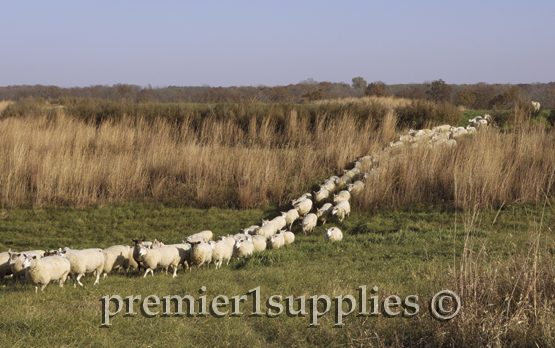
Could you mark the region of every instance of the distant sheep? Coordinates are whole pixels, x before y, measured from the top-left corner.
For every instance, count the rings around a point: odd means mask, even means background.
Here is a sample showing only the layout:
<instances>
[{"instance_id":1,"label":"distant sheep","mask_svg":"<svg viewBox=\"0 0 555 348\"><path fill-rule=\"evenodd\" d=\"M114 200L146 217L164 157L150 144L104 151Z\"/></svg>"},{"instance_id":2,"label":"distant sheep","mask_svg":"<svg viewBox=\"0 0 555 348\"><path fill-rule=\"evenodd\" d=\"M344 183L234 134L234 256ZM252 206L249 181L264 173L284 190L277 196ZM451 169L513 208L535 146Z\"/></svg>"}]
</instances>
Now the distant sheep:
<instances>
[{"instance_id":1,"label":"distant sheep","mask_svg":"<svg viewBox=\"0 0 555 348\"><path fill-rule=\"evenodd\" d=\"M350 200L351 196L350 192L347 190L343 190L339 192L340 193L334 195L333 199L333 203L336 204L340 202L341 201L347 200L348 201Z\"/></svg>"},{"instance_id":2,"label":"distant sheep","mask_svg":"<svg viewBox=\"0 0 555 348\"><path fill-rule=\"evenodd\" d=\"M534 112L538 112L540 109L540 103L535 101L531 101L531 102L533 109Z\"/></svg>"},{"instance_id":3,"label":"distant sheep","mask_svg":"<svg viewBox=\"0 0 555 348\"><path fill-rule=\"evenodd\" d=\"M191 254L191 264L197 266L197 271L204 265L206 265L207 270L212 259L213 248L207 243L197 242L191 244L192 249Z\"/></svg>"},{"instance_id":4,"label":"distant sheep","mask_svg":"<svg viewBox=\"0 0 555 348\"><path fill-rule=\"evenodd\" d=\"M283 235L284 241L284 245L288 245L293 243L295 239L295 235L293 232L284 230L280 230L279 232L278 230L278 234Z\"/></svg>"},{"instance_id":5,"label":"distant sheep","mask_svg":"<svg viewBox=\"0 0 555 348\"><path fill-rule=\"evenodd\" d=\"M267 238L264 237L259 235L256 235L251 237L253 238L250 240L252 243L254 248L253 252L261 252L267 249Z\"/></svg>"},{"instance_id":6,"label":"distant sheep","mask_svg":"<svg viewBox=\"0 0 555 348\"><path fill-rule=\"evenodd\" d=\"M328 217L331 216L332 210L333 210L333 206L331 203L327 203L321 206L318 210L317 208L316 214L318 218L322 223L323 224L325 224Z\"/></svg>"},{"instance_id":7,"label":"distant sheep","mask_svg":"<svg viewBox=\"0 0 555 348\"><path fill-rule=\"evenodd\" d=\"M118 270L122 268L127 271L129 267L129 249L125 246L120 245L116 245L103 250L105 261L104 259L103 278L104 278L113 270Z\"/></svg>"},{"instance_id":8,"label":"distant sheep","mask_svg":"<svg viewBox=\"0 0 555 348\"><path fill-rule=\"evenodd\" d=\"M354 195L360 194L364 189L364 182L360 181L356 181L352 184L349 184L348 187L348 192Z\"/></svg>"},{"instance_id":9,"label":"distant sheep","mask_svg":"<svg viewBox=\"0 0 555 348\"><path fill-rule=\"evenodd\" d=\"M247 240L243 241L237 241L234 246L234 250L233 252L234 256L238 259L247 257L253 254L254 250L254 246L252 242Z\"/></svg>"},{"instance_id":10,"label":"distant sheep","mask_svg":"<svg viewBox=\"0 0 555 348\"><path fill-rule=\"evenodd\" d=\"M8 252L3 252L1 253L0 254L0 280L4 278L4 276L11 275L12 273L11 269L11 265L9 263L10 256L9 256Z\"/></svg>"},{"instance_id":11,"label":"distant sheep","mask_svg":"<svg viewBox=\"0 0 555 348\"><path fill-rule=\"evenodd\" d=\"M341 241L343 237L343 233L340 229L336 227L331 227L333 228L326 229L326 231L324 235L324 241L328 242L337 241Z\"/></svg>"},{"instance_id":12,"label":"distant sheep","mask_svg":"<svg viewBox=\"0 0 555 348\"><path fill-rule=\"evenodd\" d=\"M284 246L284 236L281 234L274 234L268 241L268 249L278 249Z\"/></svg>"},{"instance_id":13,"label":"distant sheep","mask_svg":"<svg viewBox=\"0 0 555 348\"><path fill-rule=\"evenodd\" d=\"M52 281L58 281L60 287L62 287L67 279L71 266L69 260L63 257L57 256L52 256L41 258L39 258L35 255L33 256L26 257L21 265L25 268L28 268L29 281L34 285L36 294L38 291L38 286L41 285L41 292Z\"/></svg>"},{"instance_id":14,"label":"distant sheep","mask_svg":"<svg viewBox=\"0 0 555 348\"><path fill-rule=\"evenodd\" d=\"M302 229L305 235L309 232L313 232L316 226L318 219L317 215L313 213L310 213L303 219L302 224Z\"/></svg>"},{"instance_id":15,"label":"distant sheep","mask_svg":"<svg viewBox=\"0 0 555 348\"><path fill-rule=\"evenodd\" d=\"M344 218L349 216L350 214L350 205L348 201L347 200L343 200L338 203L334 207L332 211L332 215L336 215L338 218L341 223L344 219Z\"/></svg>"},{"instance_id":16,"label":"distant sheep","mask_svg":"<svg viewBox=\"0 0 555 348\"><path fill-rule=\"evenodd\" d=\"M200 239L204 242L207 242L213 240L213 234L211 231L207 230L193 234L186 239L188 242L193 240Z\"/></svg>"},{"instance_id":17,"label":"distant sheep","mask_svg":"<svg viewBox=\"0 0 555 348\"><path fill-rule=\"evenodd\" d=\"M227 239L225 239L216 243L216 244L212 252L212 263L214 263L216 268L217 269L221 268L222 263L225 261L227 266L230 260L233 255L234 244L227 241Z\"/></svg>"},{"instance_id":18,"label":"distant sheep","mask_svg":"<svg viewBox=\"0 0 555 348\"><path fill-rule=\"evenodd\" d=\"M314 199L314 203L319 204L329 198L330 192L326 189L320 189L320 190L314 193L313 195Z\"/></svg>"},{"instance_id":19,"label":"distant sheep","mask_svg":"<svg viewBox=\"0 0 555 348\"><path fill-rule=\"evenodd\" d=\"M163 246L158 248L150 249L140 245L139 256L141 261L146 269L143 278L147 276L149 272L153 275L155 269L161 268L166 270L166 276L169 267L171 266L173 270L173 277L177 277L177 270L180 263L181 259L178 249L174 246Z\"/></svg>"},{"instance_id":20,"label":"distant sheep","mask_svg":"<svg viewBox=\"0 0 555 348\"><path fill-rule=\"evenodd\" d=\"M312 200L308 199L304 199L304 200L296 204L294 207L298 212L300 216L305 216L311 212L313 204Z\"/></svg>"},{"instance_id":21,"label":"distant sheep","mask_svg":"<svg viewBox=\"0 0 555 348\"><path fill-rule=\"evenodd\" d=\"M312 200L312 198L313 198L311 193L304 193L303 195L296 199L292 200L292 206L294 206L306 199L308 199Z\"/></svg>"},{"instance_id":22,"label":"distant sheep","mask_svg":"<svg viewBox=\"0 0 555 348\"><path fill-rule=\"evenodd\" d=\"M77 282L81 287L83 284L79 281L85 274L95 272L96 278L94 284L95 285L99 282L100 276L104 269L105 257L102 249L86 249L73 252L66 250L60 253L69 260L71 265L70 274L74 281L74 288Z\"/></svg>"},{"instance_id":23,"label":"distant sheep","mask_svg":"<svg viewBox=\"0 0 555 348\"><path fill-rule=\"evenodd\" d=\"M286 212L282 212L282 216L285 218L286 222L289 226L289 228L291 228L293 223L298 219L299 219L299 214L297 210L295 209L291 209Z\"/></svg>"}]
</instances>

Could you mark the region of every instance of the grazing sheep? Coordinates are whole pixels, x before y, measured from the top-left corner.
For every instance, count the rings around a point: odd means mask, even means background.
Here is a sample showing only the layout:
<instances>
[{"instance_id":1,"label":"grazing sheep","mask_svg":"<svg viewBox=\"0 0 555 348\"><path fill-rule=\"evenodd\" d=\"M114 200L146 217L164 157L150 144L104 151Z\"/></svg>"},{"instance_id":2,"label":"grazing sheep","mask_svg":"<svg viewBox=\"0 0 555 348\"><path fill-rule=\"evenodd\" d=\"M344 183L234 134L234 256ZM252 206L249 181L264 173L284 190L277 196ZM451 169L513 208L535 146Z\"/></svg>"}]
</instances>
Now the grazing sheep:
<instances>
[{"instance_id":1,"label":"grazing sheep","mask_svg":"<svg viewBox=\"0 0 555 348\"><path fill-rule=\"evenodd\" d=\"M350 192L347 190L343 190L333 196L333 203L336 204L340 202L341 201L348 200L346 201L350 200L351 196Z\"/></svg>"},{"instance_id":2,"label":"grazing sheep","mask_svg":"<svg viewBox=\"0 0 555 348\"><path fill-rule=\"evenodd\" d=\"M267 238L264 237L259 235L254 235L256 236L252 236L252 240L250 240L252 243L254 247L254 252L261 252L267 249Z\"/></svg>"},{"instance_id":3,"label":"grazing sheep","mask_svg":"<svg viewBox=\"0 0 555 348\"><path fill-rule=\"evenodd\" d=\"M195 239L200 239L204 242L207 242L213 240L213 234L211 231L205 230L192 235L186 238L187 242L197 240Z\"/></svg>"},{"instance_id":4,"label":"grazing sheep","mask_svg":"<svg viewBox=\"0 0 555 348\"><path fill-rule=\"evenodd\" d=\"M283 235L284 241L284 245L288 245L293 243L295 239L295 235L293 232L284 230L281 230L277 233Z\"/></svg>"},{"instance_id":5,"label":"grazing sheep","mask_svg":"<svg viewBox=\"0 0 555 348\"><path fill-rule=\"evenodd\" d=\"M43 250L39 250L25 251L20 253L12 252L10 248L8 251L9 256L9 260L8 262L11 268L11 273L12 271L13 276L17 281L19 277L23 277L27 275L26 274L27 268L23 267L22 264L25 259L25 255L30 256L28 257L36 256L39 258L43 257L45 252Z\"/></svg>"},{"instance_id":6,"label":"grazing sheep","mask_svg":"<svg viewBox=\"0 0 555 348\"><path fill-rule=\"evenodd\" d=\"M216 269L221 268L222 263L225 261L227 266L233 254L233 244L228 243L226 240L221 240L215 244L214 248L212 252L212 262L216 265Z\"/></svg>"},{"instance_id":7,"label":"grazing sheep","mask_svg":"<svg viewBox=\"0 0 555 348\"><path fill-rule=\"evenodd\" d=\"M58 281L60 287L63 287L71 268L70 261L64 257L56 256L51 256L39 258L35 255L27 257L26 255L22 265L24 268L28 268L28 280L34 285L36 294L38 291L38 285L41 285L41 291L43 291L50 281Z\"/></svg>"},{"instance_id":8,"label":"grazing sheep","mask_svg":"<svg viewBox=\"0 0 555 348\"><path fill-rule=\"evenodd\" d=\"M238 259L246 257L252 255L254 251L254 244L250 241L246 240L244 241L238 241L235 243L233 253L237 258Z\"/></svg>"},{"instance_id":9,"label":"grazing sheep","mask_svg":"<svg viewBox=\"0 0 555 348\"><path fill-rule=\"evenodd\" d=\"M538 112L540 109L540 103L535 101L531 101L532 107L533 105L533 110L534 112Z\"/></svg>"},{"instance_id":10,"label":"grazing sheep","mask_svg":"<svg viewBox=\"0 0 555 348\"><path fill-rule=\"evenodd\" d=\"M329 197L330 193L327 189L320 189L318 192L314 192L313 196L314 198L314 203L319 204L324 201Z\"/></svg>"},{"instance_id":11,"label":"grazing sheep","mask_svg":"<svg viewBox=\"0 0 555 348\"><path fill-rule=\"evenodd\" d=\"M304 200L295 205L294 207L298 212L300 217L301 216L305 216L310 213L310 212L312 208L313 204L312 200L308 199L304 199Z\"/></svg>"},{"instance_id":12,"label":"grazing sheep","mask_svg":"<svg viewBox=\"0 0 555 348\"><path fill-rule=\"evenodd\" d=\"M322 223L323 224L325 224L327 219L331 214L333 209L333 205L330 203L326 203L316 211L316 214L318 218Z\"/></svg>"},{"instance_id":13,"label":"grazing sheep","mask_svg":"<svg viewBox=\"0 0 555 348\"><path fill-rule=\"evenodd\" d=\"M350 205L348 201L349 200L344 200L337 203L334 207L332 211L332 215L337 215L338 218L341 223L347 215L347 218L350 214Z\"/></svg>"},{"instance_id":14,"label":"grazing sheep","mask_svg":"<svg viewBox=\"0 0 555 348\"><path fill-rule=\"evenodd\" d=\"M349 184L348 187L348 192L354 194L352 195L356 195L360 193L364 190L364 183L361 181L357 181L352 184Z\"/></svg>"},{"instance_id":15,"label":"grazing sheep","mask_svg":"<svg viewBox=\"0 0 555 348\"><path fill-rule=\"evenodd\" d=\"M145 278L149 272L153 275L154 270L160 268L165 269L167 274L167 269L171 266L173 270L173 277L177 277L177 271L178 267L181 262L181 257L178 250L175 246L164 246L153 249L146 248L145 246L139 245L139 256L146 269L144 276Z\"/></svg>"},{"instance_id":16,"label":"grazing sheep","mask_svg":"<svg viewBox=\"0 0 555 348\"><path fill-rule=\"evenodd\" d=\"M8 252L3 252L1 253L0 254L0 280L4 278L4 276L11 275L12 273L11 269L11 265L9 263L10 256L9 256Z\"/></svg>"},{"instance_id":17,"label":"grazing sheep","mask_svg":"<svg viewBox=\"0 0 555 348\"><path fill-rule=\"evenodd\" d=\"M125 269L127 273L129 266L129 250L127 247L120 245L115 245L117 246L112 246L103 250L105 261L104 259L103 278L104 278L113 270L118 270L121 268Z\"/></svg>"},{"instance_id":18,"label":"grazing sheep","mask_svg":"<svg viewBox=\"0 0 555 348\"><path fill-rule=\"evenodd\" d=\"M326 229L324 236L324 241L328 242L337 241L341 241L343 237L343 234L339 228L335 227L330 227L332 228Z\"/></svg>"},{"instance_id":19,"label":"grazing sheep","mask_svg":"<svg viewBox=\"0 0 555 348\"><path fill-rule=\"evenodd\" d=\"M69 260L71 265L70 274L74 281L74 288L77 282L81 287L83 284L79 281L85 274L95 272L96 279L93 285L95 285L99 282L100 276L104 268L105 256L102 249L98 249L86 249L73 252L66 250L61 252L60 255L65 257Z\"/></svg>"},{"instance_id":20,"label":"grazing sheep","mask_svg":"<svg viewBox=\"0 0 555 348\"><path fill-rule=\"evenodd\" d=\"M289 228L291 229L293 223L299 218L299 214L297 210L295 209L291 209L286 212L282 212L282 215L285 219L287 224L289 224Z\"/></svg>"},{"instance_id":21,"label":"grazing sheep","mask_svg":"<svg viewBox=\"0 0 555 348\"><path fill-rule=\"evenodd\" d=\"M256 231L261 227L257 225L251 225L250 227L243 229L242 228L243 233L252 235L256 235Z\"/></svg>"},{"instance_id":22,"label":"grazing sheep","mask_svg":"<svg viewBox=\"0 0 555 348\"><path fill-rule=\"evenodd\" d=\"M309 232L313 232L316 226L318 219L317 215L313 213L310 213L303 219L302 224L302 229L305 235Z\"/></svg>"},{"instance_id":23,"label":"grazing sheep","mask_svg":"<svg viewBox=\"0 0 555 348\"><path fill-rule=\"evenodd\" d=\"M284 246L284 236L280 234L274 234L268 241L268 249L278 249Z\"/></svg>"},{"instance_id":24,"label":"grazing sheep","mask_svg":"<svg viewBox=\"0 0 555 348\"><path fill-rule=\"evenodd\" d=\"M208 270L209 266L212 259L212 255L213 251L212 247L207 243L200 242L196 242L191 244L192 249L191 254L191 267L196 264L197 268L197 272L205 263Z\"/></svg>"}]
</instances>

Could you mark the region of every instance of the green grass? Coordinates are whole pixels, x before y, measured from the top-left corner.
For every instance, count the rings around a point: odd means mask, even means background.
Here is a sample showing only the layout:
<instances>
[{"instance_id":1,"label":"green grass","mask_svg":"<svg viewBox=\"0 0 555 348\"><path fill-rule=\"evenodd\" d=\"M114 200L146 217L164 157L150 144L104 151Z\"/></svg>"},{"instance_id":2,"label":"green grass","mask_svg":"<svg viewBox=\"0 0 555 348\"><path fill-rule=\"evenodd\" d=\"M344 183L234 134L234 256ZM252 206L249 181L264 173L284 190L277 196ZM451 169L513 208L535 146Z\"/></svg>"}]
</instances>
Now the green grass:
<instances>
[{"instance_id":1,"label":"green grass","mask_svg":"<svg viewBox=\"0 0 555 348\"><path fill-rule=\"evenodd\" d=\"M91 276L83 278L84 288L74 289L70 280L63 289L52 283L36 296L31 286L5 277L0 286L0 342L6 347L41 346L125 346L129 347L208 346L250 347L383 345L388 346L407 346L429 341L447 324L431 318L426 303L436 292L450 285L453 264L458 265L467 229L478 246L484 244L490 257L505 257L527 242L527 233L541 218L541 207L518 205L480 212L472 229L468 225L471 221L469 213L456 212L451 209L419 207L395 212L380 212L374 215L356 211L342 223L332 220L325 227L339 226L346 235L341 243L327 244L323 242L324 227L318 226L314 235L304 236L297 225L293 229L297 234L295 243L282 249L268 251L240 261L234 260L222 269L185 273L180 268L177 279L158 273L143 280L142 274L112 274L95 287ZM206 229L212 230L216 236L238 233L240 229L278 215L277 210L243 210L173 208L143 204L130 203L81 210L68 208L25 208L0 210L0 251L71 246L75 248L106 247L117 244L130 244L130 238L163 239L167 244L180 242L187 235ZM237 296L261 286L262 310L270 295L301 296L327 295L331 298L349 294L358 298L356 289L363 285L378 288L379 301L392 294L404 298L410 295L419 295L420 312L412 318L358 317L351 315L344 319L345 327L334 328L334 309L319 319L320 326L308 329L309 317L289 317L284 314L276 318L248 316L252 310L251 297L241 305L242 316L217 318L210 316L178 317L174 316L149 318L139 314L127 318L121 313L113 317L109 328L101 328L101 297L106 295L143 296L191 295L198 299L200 287L205 286L208 303L216 295ZM544 223L548 226L554 221L552 211L547 209Z\"/></svg>"}]
</instances>

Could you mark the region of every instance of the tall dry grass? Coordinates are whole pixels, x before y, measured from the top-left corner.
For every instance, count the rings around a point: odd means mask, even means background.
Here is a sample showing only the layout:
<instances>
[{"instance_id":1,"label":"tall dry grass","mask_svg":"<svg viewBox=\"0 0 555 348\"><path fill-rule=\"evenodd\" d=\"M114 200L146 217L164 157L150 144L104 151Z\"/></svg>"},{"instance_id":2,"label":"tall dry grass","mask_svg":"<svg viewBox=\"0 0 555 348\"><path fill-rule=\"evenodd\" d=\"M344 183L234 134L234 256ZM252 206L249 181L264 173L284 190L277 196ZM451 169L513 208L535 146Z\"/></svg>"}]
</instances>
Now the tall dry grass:
<instances>
[{"instance_id":1,"label":"tall dry grass","mask_svg":"<svg viewBox=\"0 0 555 348\"><path fill-rule=\"evenodd\" d=\"M0 114L2 114L2 113L9 105L13 103L12 101L0 101Z\"/></svg>"},{"instance_id":2,"label":"tall dry grass","mask_svg":"<svg viewBox=\"0 0 555 348\"><path fill-rule=\"evenodd\" d=\"M126 116L119 121L106 121L96 126L66 115L59 109L54 115L33 117L8 117L0 120L0 160L0 199L3 205L31 204L40 205L56 205L63 204L79 206L145 199L194 206L254 207L270 203L283 203L302 191L308 190L315 179L337 173L357 155L375 152L386 140L383 134L393 134L393 131L371 135L374 126L371 119L362 125L347 116L331 119L324 115L320 116L313 126L298 118L294 109L284 120L284 130L278 131L270 119L260 122L253 118L246 130L232 120L205 119L200 127L192 127L192 120L183 120L177 125L161 118L154 121L147 121Z\"/></svg>"},{"instance_id":3,"label":"tall dry grass","mask_svg":"<svg viewBox=\"0 0 555 348\"><path fill-rule=\"evenodd\" d=\"M394 97L387 97L367 96L362 97L354 97L335 99L329 99L317 101L312 102L315 104L321 105L332 104L362 104L366 105L379 104L389 108L404 107L409 105L413 102L411 99Z\"/></svg>"}]
</instances>

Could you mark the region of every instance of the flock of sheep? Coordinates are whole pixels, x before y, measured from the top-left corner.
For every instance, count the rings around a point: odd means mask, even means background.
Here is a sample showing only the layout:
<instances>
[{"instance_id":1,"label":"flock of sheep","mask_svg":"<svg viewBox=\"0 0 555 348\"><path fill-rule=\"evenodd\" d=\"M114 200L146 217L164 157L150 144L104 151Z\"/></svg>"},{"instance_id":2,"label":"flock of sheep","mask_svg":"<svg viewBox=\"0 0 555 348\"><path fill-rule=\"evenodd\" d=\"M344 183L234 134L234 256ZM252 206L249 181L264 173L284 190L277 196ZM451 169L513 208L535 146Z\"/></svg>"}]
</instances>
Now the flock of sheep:
<instances>
[{"instance_id":1,"label":"flock of sheep","mask_svg":"<svg viewBox=\"0 0 555 348\"><path fill-rule=\"evenodd\" d=\"M378 172L378 166L381 155L375 154L357 158L351 169L345 170L342 176L331 176L322 183L318 191L307 193L292 201L292 208L271 220L262 220L261 226L255 225L243 229L241 233L221 237L215 242L211 231L203 231L189 236L179 244L164 245L161 241L148 242L140 239L133 239L134 246L117 245L104 249L96 249L74 250L67 248L49 251L36 250L21 252L0 252L0 279L7 275L11 275L16 279L24 277L33 284L37 293L39 285L43 291L49 282L57 281L62 288L69 275L74 279L74 287L83 285L80 280L87 273L93 273L95 277L94 285L99 283L101 274L104 278L113 270L145 269L144 277L158 269L165 270L166 276L170 266L176 278L179 265L190 271L193 266L208 268L210 263L214 263L216 269L220 268L225 261L227 266L232 257L243 258L268 249L279 249L294 242L295 234L290 231L294 222L299 221L305 235L314 231L319 221L323 225L335 216L341 222L350 215L351 209L350 204L351 196L359 194L364 190L366 179ZM474 133L477 129L486 128L491 118L487 114L470 120L467 127L452 127L447 125L415 131L411 130L384 149L382 155L392 148L408 146L413 148L425 145L432 147L438 146L449 147L456 146L456 137ZM343 237L342 231L336 227L327 228L323 237L326 242L341 241Z\"/></svg>"}]
</instances>

